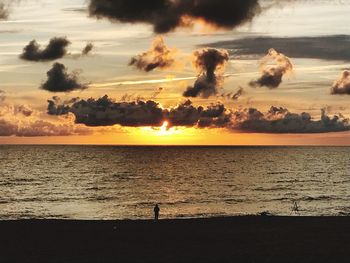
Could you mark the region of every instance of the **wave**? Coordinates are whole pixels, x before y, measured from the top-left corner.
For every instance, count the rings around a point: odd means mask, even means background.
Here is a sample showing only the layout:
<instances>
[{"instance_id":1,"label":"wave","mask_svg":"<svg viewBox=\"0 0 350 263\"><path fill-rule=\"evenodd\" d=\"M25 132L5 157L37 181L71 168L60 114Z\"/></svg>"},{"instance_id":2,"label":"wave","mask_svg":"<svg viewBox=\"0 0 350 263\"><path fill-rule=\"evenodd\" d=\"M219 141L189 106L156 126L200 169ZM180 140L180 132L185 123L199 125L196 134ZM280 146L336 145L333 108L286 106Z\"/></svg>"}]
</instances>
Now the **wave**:
<instances>
[{"instance_id":1,"label":"wave","mask_svg":"<svg viewBox=\"0 0 350 263\"><path fill-rule=\"evenodd\" d=\"M276 186L274 187L269 187L265 188L263 187L259 187L252 189L255 191L265 192L274 191L278 191L293 190L292 188L285 186Z\"/></svg>"}]
</instances>

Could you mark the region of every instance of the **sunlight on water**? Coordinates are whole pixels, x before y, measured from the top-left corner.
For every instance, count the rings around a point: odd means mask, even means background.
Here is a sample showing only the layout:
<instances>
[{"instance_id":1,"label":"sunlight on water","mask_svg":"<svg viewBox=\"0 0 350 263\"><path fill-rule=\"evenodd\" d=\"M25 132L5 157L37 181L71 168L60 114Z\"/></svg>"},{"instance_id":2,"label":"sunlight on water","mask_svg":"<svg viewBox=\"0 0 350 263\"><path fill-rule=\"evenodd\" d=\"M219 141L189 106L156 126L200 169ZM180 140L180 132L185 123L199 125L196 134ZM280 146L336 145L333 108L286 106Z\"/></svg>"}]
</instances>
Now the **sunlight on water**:
<instances>
[{"instance_id":1,"label":"sunlight on water","mask_svg":"<svg viewBox=\"0 0 350 263\"><path fill-rule=\"evenodd\" d=\"M0 215L1 219L36 218L112 219L152 217L152 208L155 203L159 203L161 208L161 216L169 218L251 214L255 214L265 211L279 215L291 215L293 201L297 201L301 215L346 215L350 213L350 175L349 164L350 148L346 147L178 147L111 147L77 146L0 146L0 157Z\"/></svg>"}]
</instances>

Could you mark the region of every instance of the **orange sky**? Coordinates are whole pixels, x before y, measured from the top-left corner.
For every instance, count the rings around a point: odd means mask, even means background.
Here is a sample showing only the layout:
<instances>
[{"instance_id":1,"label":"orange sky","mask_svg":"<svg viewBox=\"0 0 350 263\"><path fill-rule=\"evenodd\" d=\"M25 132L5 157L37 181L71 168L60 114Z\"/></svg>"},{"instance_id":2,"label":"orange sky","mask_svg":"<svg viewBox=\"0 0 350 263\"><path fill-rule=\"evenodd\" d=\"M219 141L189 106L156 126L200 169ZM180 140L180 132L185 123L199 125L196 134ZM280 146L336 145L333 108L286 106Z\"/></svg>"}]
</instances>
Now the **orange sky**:
<instances>
[{"instance_id":1,"label":"orange sky","mask_svg":"<svg viewBox=\"0 0 350 263\"><path fill-rule=\"evenodd\" d=\"M318 134L267 134L245 133L237 133L229 132L223 129L182 129L178 130L174 133L170 132L164 132L163 134L158 130L153 130L150 128L129 128L122 132L108 133L89 136L63 136L59 137L55 136L49 137L0 137L0 144L86 144L95 145L99 144L106 145L329 145L350 146L350 132L345 132Z\"/></svg>"}]
</instances>

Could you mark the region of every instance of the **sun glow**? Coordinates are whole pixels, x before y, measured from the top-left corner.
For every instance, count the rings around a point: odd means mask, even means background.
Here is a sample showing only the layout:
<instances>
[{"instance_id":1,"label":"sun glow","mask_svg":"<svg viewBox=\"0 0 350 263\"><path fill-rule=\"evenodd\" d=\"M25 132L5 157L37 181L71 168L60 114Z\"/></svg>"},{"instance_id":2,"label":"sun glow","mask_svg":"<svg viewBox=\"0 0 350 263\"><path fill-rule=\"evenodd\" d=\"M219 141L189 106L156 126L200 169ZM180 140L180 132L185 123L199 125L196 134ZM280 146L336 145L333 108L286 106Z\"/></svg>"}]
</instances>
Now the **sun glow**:
<instances>
[{"instance_id":1,"label":"sun glow","mask_svg":"<svg viewBox=\"0 0 350 263\"><path fill-rule=\"evenodd\" d=\"M168 121L164 121L161 127L145 127L141 129L143 132L154 135L159 136L169 136L182 133L180 128L173 127L169 127L169 123Z\"/></svg>"}]
</instances>

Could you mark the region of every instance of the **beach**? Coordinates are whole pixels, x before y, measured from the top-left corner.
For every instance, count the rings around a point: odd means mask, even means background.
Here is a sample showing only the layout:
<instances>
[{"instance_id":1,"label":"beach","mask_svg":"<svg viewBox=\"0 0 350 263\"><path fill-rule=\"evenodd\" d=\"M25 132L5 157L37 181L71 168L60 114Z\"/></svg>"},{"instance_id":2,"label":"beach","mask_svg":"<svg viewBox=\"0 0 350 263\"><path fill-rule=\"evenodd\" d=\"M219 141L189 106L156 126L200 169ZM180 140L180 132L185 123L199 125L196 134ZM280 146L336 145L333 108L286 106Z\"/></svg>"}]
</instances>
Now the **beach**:
<instances>
[{"instance_id":1,"label":"beach","mask_svg":"<svg viewBox=\"0 0 350 263\"><path fill-rule=\"evenodd\" d=\"M150 220L107 220L103 221L77 220L18 220L0 221L0 262L6 262L168 262L320 262L348 262L350 255L350 217L306 217L296 216L288 217L266 216L239 216L235 217L161 220L157 222Z\"/></svg>"}]
</instances>

